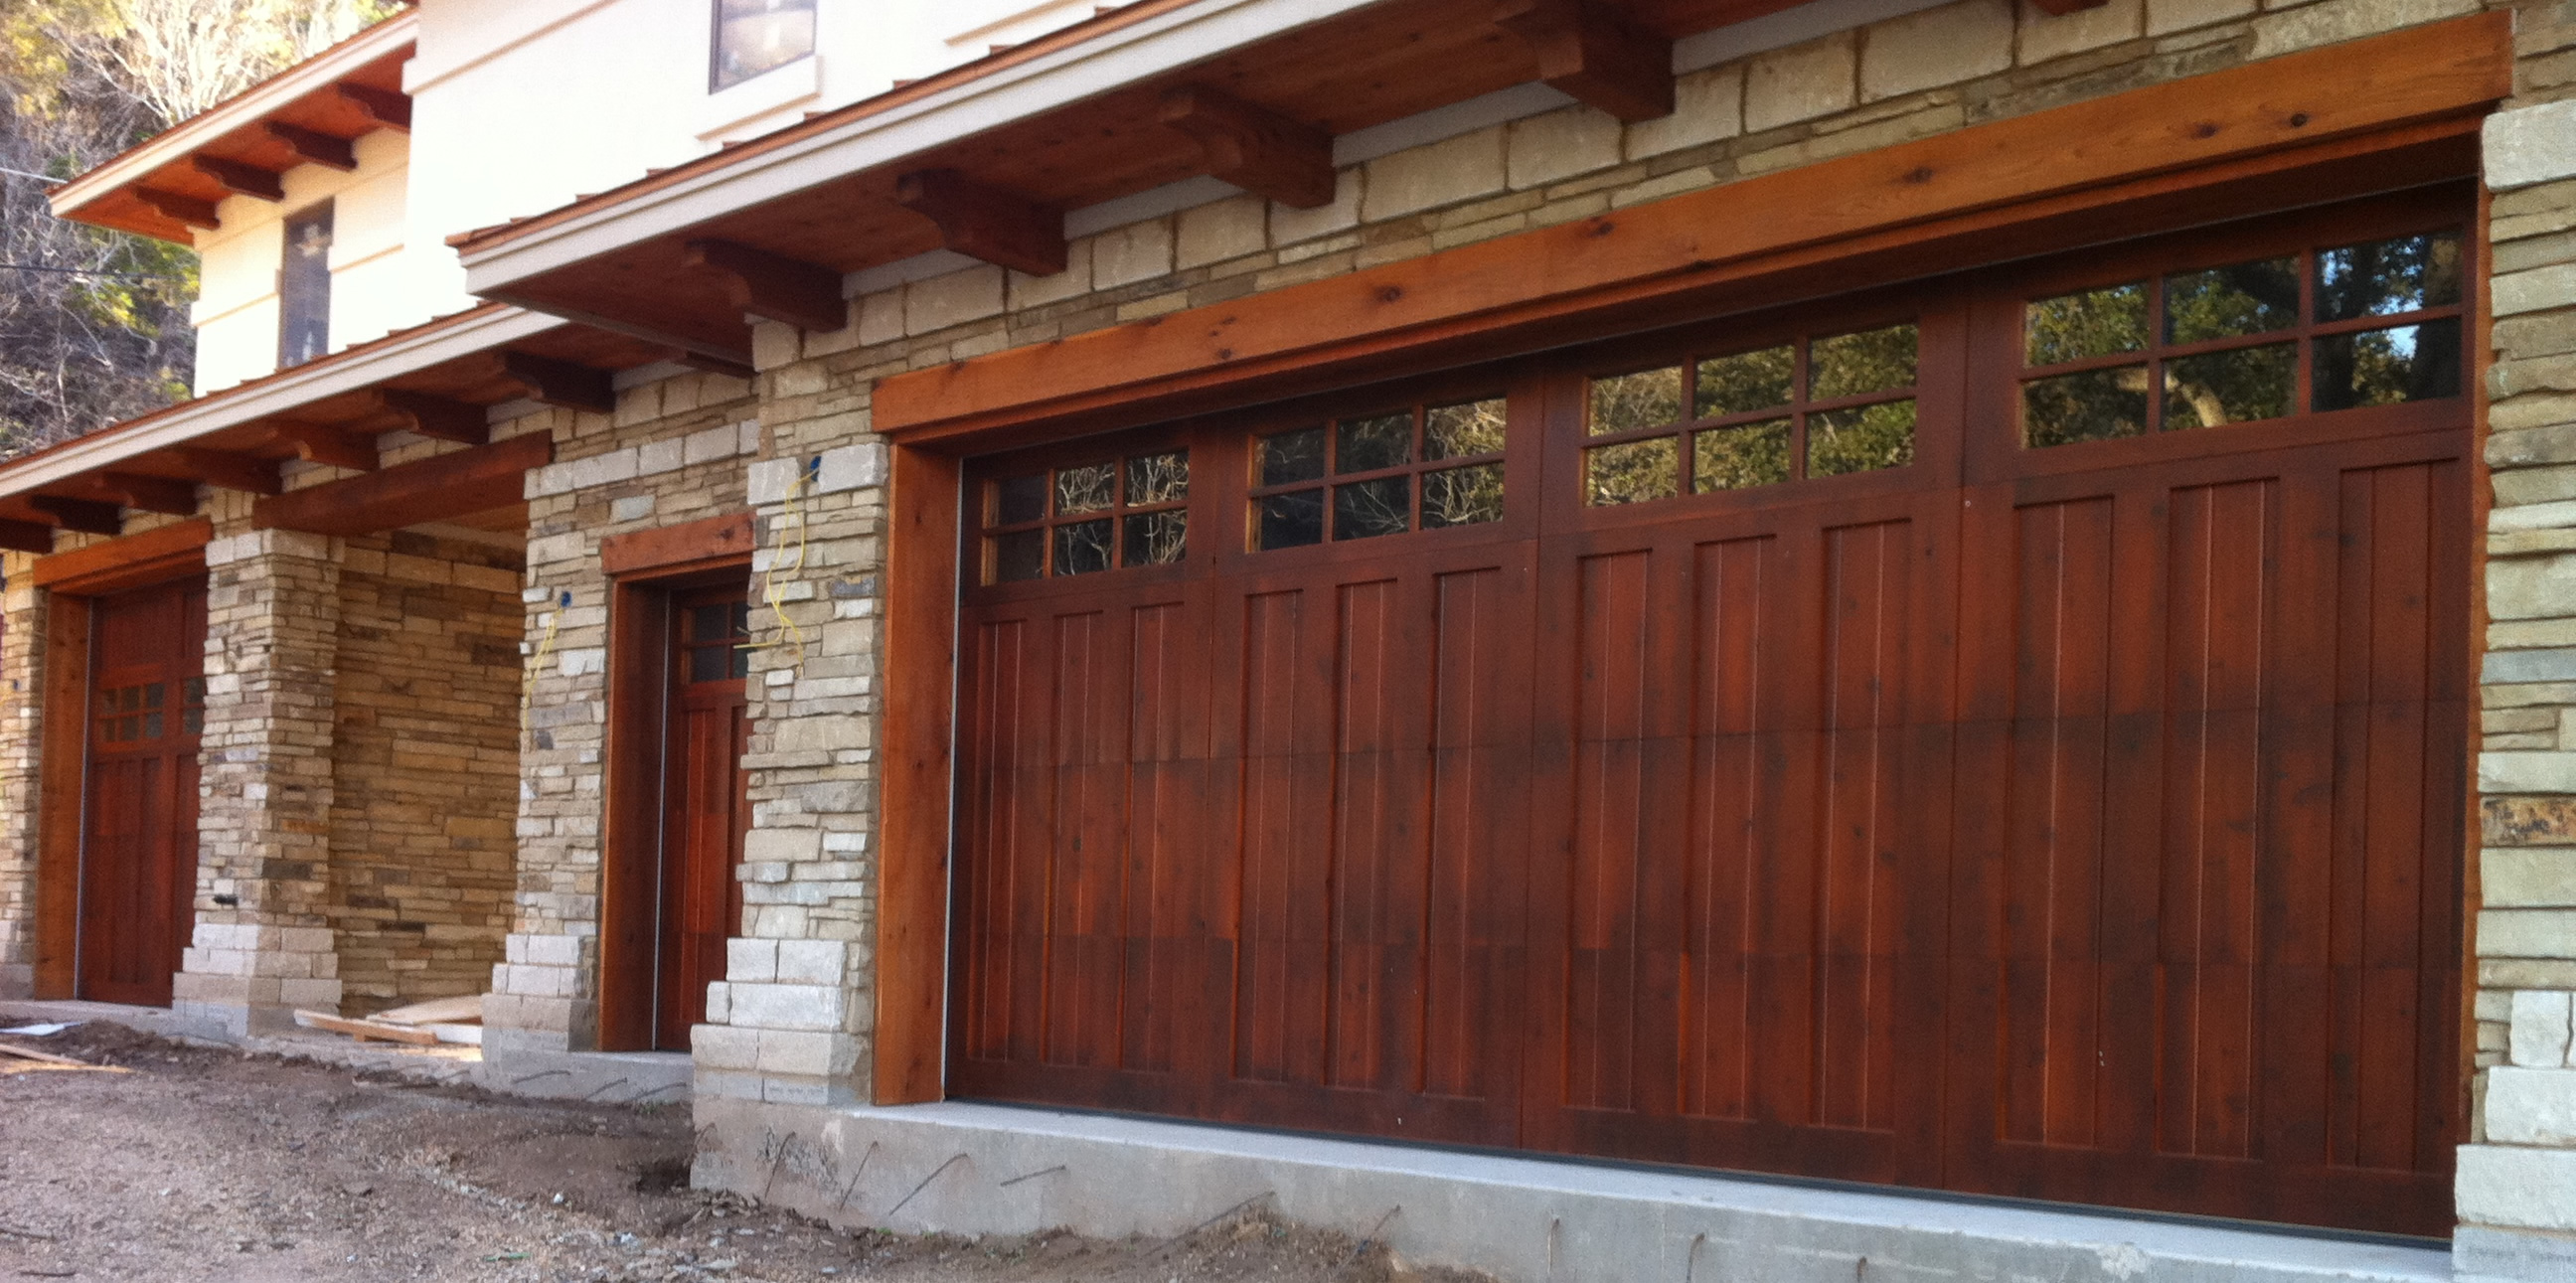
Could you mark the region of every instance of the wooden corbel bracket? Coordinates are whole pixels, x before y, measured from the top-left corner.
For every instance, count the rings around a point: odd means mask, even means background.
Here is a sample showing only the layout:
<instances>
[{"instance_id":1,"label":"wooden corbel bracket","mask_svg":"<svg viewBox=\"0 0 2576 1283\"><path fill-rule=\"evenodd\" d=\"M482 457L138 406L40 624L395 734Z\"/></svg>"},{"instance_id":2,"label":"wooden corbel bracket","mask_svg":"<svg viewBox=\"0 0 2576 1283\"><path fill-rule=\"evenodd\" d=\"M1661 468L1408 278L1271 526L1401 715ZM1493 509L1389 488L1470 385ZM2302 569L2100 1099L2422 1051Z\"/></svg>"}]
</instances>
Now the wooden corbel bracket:
<instances>
[{"instance_id":1,"label":"wooden corbel bracket","mask_svg":"<svg viewBox=\"0 0 2576 1283\"><path fill-rule=\"evenodd\" d=\"M1291 208L1314 208L1330 204L1337 187L1330 134L1206 86L1185 86L1164 94L1158 117L1165 124L1192 138L1199 146L1207 174Z\"/></svg>"},{"instance_id":2,"label":"wooden corbel bracket","mask_svg":"<svg viewBox=\"0 0 2576 1283\"><path fill-rule=\"evenodd\" d=\"M724 286L731 305L748 314L813 332L832 332L846 327L849 312L841 290L841 275L826 268L730 241L698 238L683 245L683 265L713 274Z\"/></svg>"},{"instance_id":3,"label":"wooden corbel bracket","mask_svg":"<svg viewBox=\"0 0 2576 1283\"><path fill-rule=\"evenodd\" d=\"M946 249L1036 276L1054 275L1066 269L1068 253L1061 211L978 183L955 169L931 169L904 175L898 180L896 202L930 220L938 229Z\"/></svg>"},{"instance_id":4,"label":"wooden corbel bracket","mask_svg":"<svg viewBox=\"0 0 2576 1283\"><path fill-rule=\"evenodd\" d=\"M1520 37L1536 56L1541 81L1621 120L1635 122L1667 116L1676 108L1671 41L1636 27L1627 17L1599 0L1501 0L1494 21Z\"/></svg>"}]
</instances>

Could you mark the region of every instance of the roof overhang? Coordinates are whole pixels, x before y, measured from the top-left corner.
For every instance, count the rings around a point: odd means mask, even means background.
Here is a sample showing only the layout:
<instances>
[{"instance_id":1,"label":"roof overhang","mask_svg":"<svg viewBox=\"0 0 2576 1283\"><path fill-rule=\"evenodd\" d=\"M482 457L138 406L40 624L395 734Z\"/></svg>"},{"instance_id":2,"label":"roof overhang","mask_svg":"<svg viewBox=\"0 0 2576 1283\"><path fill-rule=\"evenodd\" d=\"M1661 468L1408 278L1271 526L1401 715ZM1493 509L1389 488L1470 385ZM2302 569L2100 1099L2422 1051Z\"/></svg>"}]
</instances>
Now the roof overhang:
<instances>
[{"instance_id":1,"label":"roof overhang","mask_svg":"<svg viewBox=\"0 0 2576 1283\"><path fill-rule=\"evenodd\" d=\"M380 129L408 129L410 106L401 84L401 69L415 47L418 16L408 11L378 24L51 190L53 215L186 245L196 229L216 227L216 205L233 194L278 200L278 175L301 164L318 163L344 168L355 164L350 149L357 138Z\"/></svg>"},{"instance_id":2,"label":"roof overhang","mask_svg":"<svg viewBox=\"0 0 2576 1283\"><path fill-rule=\"evenodd\" d=\"M455 237L474 293L653 337L737 362L750 350L746 314L835 329L846 276L944 247L1042 275L1061 251L1060 215L1206 175L1297 205L1331 199L1332 139L1539 81L1632 120L1670 110L1675 41L1789 8L1788 0L1140 0L1044 38L539 216Z\"/></svg>"}]
</instances>

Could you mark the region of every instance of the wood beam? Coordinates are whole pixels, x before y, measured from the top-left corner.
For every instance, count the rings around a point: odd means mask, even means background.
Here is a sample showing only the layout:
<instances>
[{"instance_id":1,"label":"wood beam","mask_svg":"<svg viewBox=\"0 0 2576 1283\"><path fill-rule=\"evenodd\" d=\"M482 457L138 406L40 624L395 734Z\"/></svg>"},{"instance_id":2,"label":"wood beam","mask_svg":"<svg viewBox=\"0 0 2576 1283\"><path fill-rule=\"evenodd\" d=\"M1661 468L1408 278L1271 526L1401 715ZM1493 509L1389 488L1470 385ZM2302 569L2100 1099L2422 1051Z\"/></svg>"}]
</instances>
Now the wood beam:
<instances>
[{"instance_id":1,"label":"wood beam","mask_svg":"<svg viewBox=\"0 0 2576 1283\"><path fill-rule=\"evenodd\" d=\"M409 96L398 91L342 82L335 87L340 96L358 106L378 125L408 133L411 127L412 105Z\"/></svg>"},{"instance_id":2,"label":"wood beam","mask_svg":"<svg viewBox=\"0 0 2576 1283\"><path fill-rule=\"evenodd\" d=\"M358 439L335 428L313 424L282 423L267 425L266 444L287 446L302 460L356 471L373 472L381 465L373 439Z\"/></svg>"},{"instance_id":3,"label":"wood beam","mask_svg":"<svg viewBox=\"0 0 2576 1283\"><path fill-rule=\"evenodd\" d=\"M1198 142L1206 171L1214 177L1281 204L1296 208L1315 208L1331 203L1337 189L1330 134L1210 87L1193 85L1172 90L1162 98L1159 120Z\"/></svg>"},{"instance_id":4,"label":"wood beam","mask_svg":"<svg viewBox=\"0 0 2576 1283\"><path fill-rule=\"evenodd\" d=\"M2102 7L2110 0L2032 0L2035 6L2044 12L2054 16L2064 16L2082 11Z\"/></svg>"},{"instance_id":5,"label":"wood beam","mask_svg":"<svg viewBox=\"0 0 2576 1283\"><path fill-rule=\"evenodd\" d=\"M208 484L225 489L265 495L278 494L284 488L275 463L239 454L197 447L173 447L165 452L173 461Z\"/></svg>"},{"instance_id":6,"label":"wood beam","mask_svg":"<svg viewBox=\"0 0 2576 1283\"><path fill-rule=\"evenodd\" d=\"M279 174L246 163L214 157L201 155L190 158L193 168L220 184L229 192L274 203L284 201L284 195Z\"/></svg>"},{"instance_id":7,"label":"wood beam","mask_svg":"<svg viewBox=\"0 0 2576 1283\"><path fill-rule=\"evenodd\" d=\"M53 527L45 524L11 519L0 519L0 549L4 549L39 554L50 554L53 550Z\"/></svg>"},{"instance_id":8,"label":"wood beam","mask_svg":"<svg viewBox=\"0 0 2576 1283\"><path fill-rule=\"evenodd\" d=\"M1068 255L1061 211L982 184L953 169L929 169L901 176L897 186L897 203L929 219L938 229L946 249L1036 276L1054 275L1065 270Z\"/></svg>"},{"instance_id":9,"label":"wood beam","mask_svg":"<svg viewBox=\"0 0 2576 1283\"><path fill-rule=\"evenodd\" d=\"M565 361L505 349L500 356L503 377L519 384L526 396L545 404L600 413L612 413L615 408L615 392L610 372Z\"/></svg>"},{"instance_id":10,"label":"wood beam","mask_svg":"<svg viewBox=\"0 0 2576 1283\"><path fill-rule=\"evenodd\" d=\"M524 491L524 473L552 461L553 445L550 433L529 433L495 443L386 468L371 475L330 482L255 501L252 514L254 528L279 528L342 536L364 534L474 513L520 501Z\"/></svg>"},{"instance_id":11,"label":"wood beam","mask_svg":"<svg viewBox=\"0 0 2576 1283\"><path fill-rule=\"evenodd\" d=\"M354 171L357 166L354 150L354 140L341 138L281 121L268 121L264 127L269 136L287 144L302 160L345 172Z\"/></svg>"},{"instance_id":12,"label":"wood beam","mask_svg":"<svg viewBox=\"0 0 2576 1283\"><path fill-rule=\"evenodd\" d=\"M121 533L122 524L118 506L110 502L45 494L26 496L26 502L61 528L83 533L113 535Z\"/></svg>"},{"instance_id":13,"label":"wood beam","mask_svg":"<svg viewBox=\"0 0 2576 1283\"><path fill-rule=\"evenodd\" d=\"M192 227L208 230L218 230L220 225L215 203L182 194L137 187L133 192L137 199L166 217Z\"/></svg>"},{"instance_id":14,"label":"wood beam","mask_svg":"<svg viewBox=\"0 0 2576 1283\"><path fill-rule=\"evenodd\" d=\"M399 418L405 427L422 436L469 445L484 445L491 439L487 412L483 407L438 396L396 388L380 388L372 394L380 409Z\"/></svg>"},{"instance_id":15,"label":"wood beam","mask_svg":"<svg viewBox=\"0 0 2576 1283\"><path fill-rule=\"evenodd\" d=\"M755 376L757 370L749 364L735 361L685 348L671 348L665 359L701 372L718 374L748 380Z\"/></svg>"},{"instance_id":16,"label":"wood beam","mask_svg":"<svg viewBox=\"0 0 2576 1283\"><path fill-rule=\"evenodd\" d=\"M687 242L683 249L683 265L713 273L724 285L729 302L742 312L814 332L833 332L847 327L849 307L841 292L841 275L826 268L726 240L700 239Z\"/></svg>"},{"instance_id":17,"label":"wood beam","mask_svg":"<svg viewBox=\"0 0 2576 1283\"><path fill-rule=\"evenodd\" d=\"M203 570L204 549L212 537L212 521L200 518L170 524L40 558L29 569L27 580L35 586L82 595L100 595L151 582L193 568Z\"/></svg>"},{"instance_id":18,"label":"wood beam","mask_svg":"<svg viewBox=\"0 0 2576 1283\"><path fill-rule=\"evenodd\" d=\"M1623 121L1636 122L1669 115L1676 109L1671 41L1638 28L1601 0L1501 0L1495 21L1523 39L1537 59L1541 81Z\"/></svg>"},{"instance_id":19,"label":"wood beam","mask_svg":"<svg viewBox=\"0 0 2576 1283\"><path fill-rule=\"evenodd\" d=\"M185 480L116 471L103 471L92 477L93 488L131 509L183 516L194 515L198 508L195 484Z\"/></svg>"}]
</instances>

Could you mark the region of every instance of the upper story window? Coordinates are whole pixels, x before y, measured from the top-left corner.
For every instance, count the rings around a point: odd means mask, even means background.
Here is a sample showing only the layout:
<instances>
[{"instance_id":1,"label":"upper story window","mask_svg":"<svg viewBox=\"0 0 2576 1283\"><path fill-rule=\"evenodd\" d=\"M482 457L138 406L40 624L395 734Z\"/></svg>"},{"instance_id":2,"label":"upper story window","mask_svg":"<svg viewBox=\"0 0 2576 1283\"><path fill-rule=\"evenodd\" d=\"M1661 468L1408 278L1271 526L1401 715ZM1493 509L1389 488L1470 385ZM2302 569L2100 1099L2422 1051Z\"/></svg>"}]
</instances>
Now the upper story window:
<instances>
[{"instance_id":1,"label":"upper story window","mask_svg":"<svg viewBox=\"0 0 2576 1283\"><path fill-rule=\"evenodd\" d=\"M714 0L711 91L721 90L812 54L815 46L815 0Z\"/></svg>"},{"instance_id":2,"label":"upper story window","mask_svg":"<svg viewBox=\"0 0 2576 1283\"><path fill-rule=\"evenodd\" d=\"M329 349L331 273L329 260L333 239L333 205L328 200L290 216L284 224L284 250L279 279L280 323L279 367L296 366L325 354Z\"/></svg>"}]
</instances>

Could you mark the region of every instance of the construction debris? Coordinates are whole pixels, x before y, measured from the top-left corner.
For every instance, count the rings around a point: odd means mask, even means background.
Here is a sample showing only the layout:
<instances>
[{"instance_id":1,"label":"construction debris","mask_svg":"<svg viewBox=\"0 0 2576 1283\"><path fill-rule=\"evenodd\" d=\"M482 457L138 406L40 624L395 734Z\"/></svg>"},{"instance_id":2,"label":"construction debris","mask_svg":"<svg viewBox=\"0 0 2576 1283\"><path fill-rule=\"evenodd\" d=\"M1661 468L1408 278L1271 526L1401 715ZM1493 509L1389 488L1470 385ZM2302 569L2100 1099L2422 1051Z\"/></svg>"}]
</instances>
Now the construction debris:
<instances>
[{"instance_id":1,"label":"construction debris","mask_svg":"<svg viewBox=\"0 0 2576 1283\"><path fill-rule=\"evenodd\" d=\"M425 1001L383 1011L364 1018L347 1018L324 1012L296 1010L293 1017L298 1026L344 1034L362 1041L384 1041L423 1046L442 1044L480 1046L483 996L470 995Z\"/></svg>"}]
</instances>

